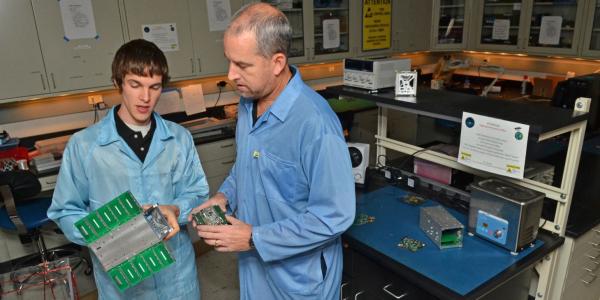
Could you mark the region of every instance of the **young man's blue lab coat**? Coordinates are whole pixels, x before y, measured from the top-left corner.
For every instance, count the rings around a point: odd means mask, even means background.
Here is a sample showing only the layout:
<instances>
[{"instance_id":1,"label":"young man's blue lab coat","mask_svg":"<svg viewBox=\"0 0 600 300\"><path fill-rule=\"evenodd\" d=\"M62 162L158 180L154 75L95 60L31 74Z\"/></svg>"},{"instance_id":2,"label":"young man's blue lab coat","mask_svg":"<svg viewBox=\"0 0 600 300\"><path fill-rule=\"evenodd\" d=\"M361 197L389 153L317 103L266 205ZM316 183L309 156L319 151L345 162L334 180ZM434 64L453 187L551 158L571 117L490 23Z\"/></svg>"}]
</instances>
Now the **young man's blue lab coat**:
<instances>
[{"instance_id":1,"label":"young man's blue lab coat","mask_svg":"<svg viewBox=\"0 0 600 300\"><path fill-rule=\"evenodd\" d=\"M252 112L253 100L241 98L236 134L237 152L236 163L220 190L227 198L230 206L239 219L253 226L253 240L256 249L239 253L239 270L241 299L279 300L290 299L339 299L340 286L343 260L340 235L353 223L355 211L355 189L348 149L337 117L324 99L302 81L298 70L294 69L294 76L272 106L253 125Z\"/></svg>"},{"instance_id":2,"label":"young man's blue lab coat","mask_svg":"<svg viewBox=\"0 0 600 300\"><path fill-rule=\"evenodd\" d=\"M143 163L139 159L117 132L112 109L102 121L73 135L64 152L51 207L48 211L48 216L58 224L69 240L81 245L86 245L79 231L74 226L75 222L127 190L131 191L140 204L155 204L176 205L180 208L179 223L185 224L191 209L201 204L208 196L208 187L192 137L186 129L172 122L163 119L154 112L156 127L149 151ZM169 248L175 259L175 263L137 285L121 293L107 275L95 257L93 257L95 278L100 299L199 299L200 295L193 248L185 226L181 226L181 231L167 242Z\"/></svg>"}]
</instances>

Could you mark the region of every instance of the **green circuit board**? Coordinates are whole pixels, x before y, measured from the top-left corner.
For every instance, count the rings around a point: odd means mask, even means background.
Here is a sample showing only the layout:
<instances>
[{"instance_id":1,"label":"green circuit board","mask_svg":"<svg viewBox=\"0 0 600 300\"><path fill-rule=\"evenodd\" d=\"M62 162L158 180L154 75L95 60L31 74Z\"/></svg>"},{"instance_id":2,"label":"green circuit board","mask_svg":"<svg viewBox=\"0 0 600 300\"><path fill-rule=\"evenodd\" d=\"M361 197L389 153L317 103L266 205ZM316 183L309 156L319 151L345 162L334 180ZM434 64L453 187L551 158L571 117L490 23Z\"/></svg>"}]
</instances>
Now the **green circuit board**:
<instances>
[{"instance_id":1,"label":"green circuit board","mask_svg":"<svg viewBox=\"0 0 600 300\"><path fill-rule=\"evenodd\" d=\"M98 240L112 230L126 223L143 212L143 210L129 191L120 195L96 210L91 212L85 217L75 223L76 228L79 230L87 244L90 244Z\"/></svg>"},{"instance_id":2,"label":"green circuit board","mask_svg":"<svg viewBox=\"0 0 600 300\"><path fill-rule=\"evenodd\" d=\"M205 208L196 213L192 216L197 225L225 225L229 224L222 209L217 205Z\"/></svg>"},{"instance_id":3,"label":"green circuit board","mask_svg":"<svg viewBox=\"0 0 600 300\"><path fill-rule=\"evenodd\" d=\"M97 256L104 268L120 291L126 290L170 265L175 261L162 238L166 232L158 233L158 230L170 229L166 223L164 216L160 215L158 207L152 207L146 213L131 193L127 191L90 213L85 217L75 223L75 227L79 230L89 247ZM122 244L123 238L128 241L131 234L141 234L141 231L132 231L132 228L142 228L144 232L152 237L152 241L146 246L133 245L128 247L137 250L127 250L119 255L111 257L113 263L110 268L106 267L102 254L106 254L109 247L124 248L128 246Z\"/></svg>"}]
</instances>

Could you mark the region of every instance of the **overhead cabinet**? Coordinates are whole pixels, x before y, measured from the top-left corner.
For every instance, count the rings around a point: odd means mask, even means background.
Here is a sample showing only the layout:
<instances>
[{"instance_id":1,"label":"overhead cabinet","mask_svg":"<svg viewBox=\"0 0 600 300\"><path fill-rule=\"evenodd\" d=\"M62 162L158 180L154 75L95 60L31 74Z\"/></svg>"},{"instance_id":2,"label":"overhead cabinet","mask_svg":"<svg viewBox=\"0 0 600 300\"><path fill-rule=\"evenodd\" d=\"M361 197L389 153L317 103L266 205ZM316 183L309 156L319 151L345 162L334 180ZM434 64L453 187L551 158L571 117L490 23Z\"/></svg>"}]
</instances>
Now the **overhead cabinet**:
<instances>
[{"instance_id":1,"label":"overhead cabinet","mask_svg":"<svg viewBox=\"0 0 600 300\"><path fill-rule=\"evenodd\" d=\"M600 55L600 1L596 0L591 0L588 2L588 6L586 10L586 19L585 28L586 28L583 40L582 55L586 57L594 58L598 58Z\"/></svg>"},{"instance_id":2,"label":"overhead cabinet","mask_svg":"<svg viewBox=\"0 0 600 300\"><path fill-rule=\"evenodd\" d=\"M174 0L170 1L152 0L121 0L124 10L128 34L130 40L143 38L154 42L164 52L168 62L169 68L169 74L172 79L191 78L197 71L198 66L194 54L191 29L190 12L188 0Z\"/></svg>"},{"instance_id":3,"label":"overhead cabinet","mask_svg":"<svg viewBox=\"0 0 600 300\"><path fill-rule=\"evenodd\" d=\"M196 62L195 75L209 75L222 74L228 72L228 61L224 55L223 40L225 27L229 22L230 16L234 14L243 4L243 0L217 1L195 0L189 0L191 20L192 38L194 51L194 55ZM226 2L229 2L230 7L226 7ZM212 7L208 7L209 3ZM211 23L211 17L213 22Z\"/></svg>"},{"instance_id":4,"label":"overhead cabinet","mask_svg":"<svg viewBox=\"0 0 600 300\"><path fill-rule=\"evenodd\" d=\"M262 2L269 3L281 10L288 18L291 24L293 32L293 38L290 50L290 63L297 63L333 60L356 55L356 47L360 41L360 31L351 30L357 16L356 12L361 10L361 5L350 5L350 0L290 0L286 1L276 0L263 0Z\"/></svg>"},{"instance_id":5,"label":"overhead cabinet","mask_svg":"<svg viewBox=\"0 0 600 300\"><path fill-rule=\"evenodd\" d=\"M475 9L475 24L477 31L475 38L476 49L483 50L515 51L523 48L525 29L527 21L526 14L522 12L525 7L524 0L483 0L479 4Z\"/></svg>"},{"instance_id":6,"label":"overhead cabinet","mask_svg":"<svg viewBox=\"0 0 600 300\"><path fill-rule=\"evenodd\" d=\"M48 93L49 89L40 46L38 41L34 18L30 1L18 0L0 0L0 36L2 40L2 45L0 48L0 63L2 70L2 76L0 82L0 103L7 99L22 97L33 97Z\"/></svg>"},{"instance_id":7,"label":"overhead cabinet","mask_svg":"<svg viewBox=\"0 0 600 300\"><path fill-rule=\"evenodd\" d=\"M33 8L50 87L51 92L65 92L111 86L111 63L117 49L123 44L124 40L118 4L118 0L95 0L87 2L33 0Z\"/></svg>"},{"instance_id":8,"label":"overhead cabinet","mask_svg":"<svg viewBox=\"0 0 600 300\"><path fill-rule=\"evenodd\" d=\"M578 53L579 40L584 24L583 20L585 4L585 0L556 0L552 1L544 0L535 0L529 3L528 14L530 18L526 32L527 39L525 47L528 53L555 55L574 55Z\"/></svg>"},{"instance_id":9,"label":"overhead cabinet","mask_svg":"<svg viewBox=\"0 0 600 300\"><path fill-rule=\"evenodd\" d=\"M461 0L434 0L433 8L431 44L432 49L437 50L460 50L465 49L467 42L467 29L470 24L470 14L473 1Z\"/></svg>"}]
</instances>

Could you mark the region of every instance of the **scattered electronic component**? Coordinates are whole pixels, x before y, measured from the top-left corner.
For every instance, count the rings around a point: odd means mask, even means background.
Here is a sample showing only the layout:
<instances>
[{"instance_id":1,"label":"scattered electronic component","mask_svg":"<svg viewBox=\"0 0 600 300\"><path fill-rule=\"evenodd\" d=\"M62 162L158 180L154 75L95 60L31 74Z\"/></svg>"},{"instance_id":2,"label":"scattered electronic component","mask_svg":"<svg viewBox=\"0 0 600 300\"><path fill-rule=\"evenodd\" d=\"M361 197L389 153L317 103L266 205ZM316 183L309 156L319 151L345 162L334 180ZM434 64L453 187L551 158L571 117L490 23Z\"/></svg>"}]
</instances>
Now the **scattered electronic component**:
<instances>
[{"instance_id":1,"label":"scattered electronic component","mask_svg":"<svg viewBox=\"0 0 600 300\"><path fill-rule=\"evenodd\" d=\"M416 206L420 205L426 201L426 199L420 196L413 194L407 194L403 196L403 201L406 203L411 205Z\"/></svg>"},{"instance_id":2,"label":"scattered electronic component","mask_svg":"<svg viewBox=\"0 0 600 300\"><path fill-rule=\"evenodd\" d=\"M372 223L374 222L376 218L374 216L370 216L366 214L362 213L360 214L358 214L355 218L353 225L363 225L368 223Z\"/></svg>"},{"instance_id":3,"label":"scattered electronic component","mask_svg":"<svg viewBox=\"0 0 600 300\"><path fill-rule=\"evenodd\" d=\"M404 237L401 241L397 246L408 250L412 252L416 252L427 245L423 242L419 240L408 237Z\"/></svg>"},{"instance_id":4,"label":"scattered electronic component","mask_svg":"<svg viewBox=\"0 0 600 300\"><path fill-rule=\"evenodd\" d=\"M221 209L218 205L216 205L209 207L205 208L194 214L193 215L194 220L197 225L224 225L231 224L226 220L225 215Z\"/></svg>"},{"instance_id":5,"label":"scattered electronic component","mask_svg":"<svg viewBox=\"0 0 600 300\"><path fill-rule=\"evenodd\" d=\"M420 219L419 223L420 227L437 246L442 249L457 247L462 247L463 233L462 233L464 226L453 216L445 209L441 206L433 206L429 207L422 207L420 211Z\"/></svg>"},{"instance_id":6,"label":"scattered electronic component","mask_svg":"<svg viewBox=\"0 0 600 300\"><path fill-rule=\"evenodd\" d=\"M79 230L90 249L95 255L106 272L121 291L133 286L173 263L174 259L162 239L172 230L168 225L165 217L160 213L160 210L156 204L145 212L129 191L122 194L90 213L85 217L75 223L75 227Z\"/></svg>"}]
</instances>

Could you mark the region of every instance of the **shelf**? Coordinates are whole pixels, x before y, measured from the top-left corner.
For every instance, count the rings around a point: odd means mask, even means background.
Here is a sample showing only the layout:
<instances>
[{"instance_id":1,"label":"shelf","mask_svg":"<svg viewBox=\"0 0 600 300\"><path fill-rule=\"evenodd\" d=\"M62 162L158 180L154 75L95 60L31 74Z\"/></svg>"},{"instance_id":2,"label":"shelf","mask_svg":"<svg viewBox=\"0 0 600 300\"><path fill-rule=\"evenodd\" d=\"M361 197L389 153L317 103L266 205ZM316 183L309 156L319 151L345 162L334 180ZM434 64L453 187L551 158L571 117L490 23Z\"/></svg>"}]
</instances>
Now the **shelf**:
<instances>
[{"instance_id":1,"label":"shelf","mask_svg":"<svg viewBox=\"0 0 600 300\"><path fill-rule=\"evenodd\" d=\"M482 26L482 28L489 29L493 29L493 25L486 25ZM519 26L510 26L509 28L510 30L519 29Z\"/></svg>"},{"instance_id":2,"label":"shelf","mask_svg":"<svg viewBox=\"0 0 600 300\"><path fill-rule=\"evenodd\" d=\"M285 13L289 12L294 13L303 12L303 9L301 8L294 8L290 9L281 9L279 10Z\"/></svg>"},{"instance_id":3,"label":"shelf","mask_svg":"<svg viewBox=\"0 0 600 300\"><path fill-rule=\"evenodd\" d=\"M516 2L514 3L492 3L486 4L485 3L484 8L491 7L511 7L515 5L513 4L521 4L520 2Z\"/></svg>"},{"instance_id":4,"label":"shelf","mask_svg":"<svg viewBox=\"0 0 600 300\"><path fill-rule=\"evenodd\" d=\"M321 12L338 11L347 11L350 9L346 7L341 7L339 8L314 8L314 11L317 12Z\"/></svg>"},{"instance_id":5,"label":"shelf","mask_svg":"<svg viewBox=\"0 0 600 300\"><path fill-rule=\"evenodd\" d=\"M549 106L542 106L538 104L518 103L459 93L422 88L418 89L416 103L395 100L394 90L384 91L377 94L373 94L366 90L343 86L335 86L326 88L331 94L373 101L393 106L397 109L413 113L460 123L463 111L479 114L491 117L530 125L530 134L535 137L575 124L588 118L586 114L573 115L573 111Z\"/></svg>"},{"instance_id":6,"label":"shelf","mask_svg":"<svg viewBox=\"0 0 600 300\"><path fill-rule=\"evenodd\" d=\"M455 8L463 8L465 7L464 4L458 4L456 5L440 5L440 9Z\"/></svg>"},{"instance_id":7,"label":"shelf","mask_svg":"<svg viewBox=\"0 0 600 300\"><path fill-rule=\"evenodd\" d=\"M317 37L321 37L324 35L321 33L315 33L314 36ZM347 32L340 32L340 35L346 35L349 33Z\"/></svg>"}]
</instances>

